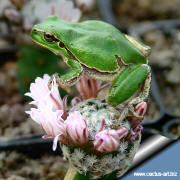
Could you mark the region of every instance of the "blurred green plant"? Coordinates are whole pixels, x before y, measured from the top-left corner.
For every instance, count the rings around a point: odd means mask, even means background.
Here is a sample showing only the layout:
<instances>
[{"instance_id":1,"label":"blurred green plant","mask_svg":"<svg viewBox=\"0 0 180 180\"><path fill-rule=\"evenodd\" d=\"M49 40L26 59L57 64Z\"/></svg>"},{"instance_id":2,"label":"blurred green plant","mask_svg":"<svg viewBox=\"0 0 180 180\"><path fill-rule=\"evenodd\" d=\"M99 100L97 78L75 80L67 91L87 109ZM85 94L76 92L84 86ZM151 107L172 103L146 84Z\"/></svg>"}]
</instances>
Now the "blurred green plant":
<instances>
[{"instance_id":1,"label":"blurred green plant","mask_svg":"<svg viewBox=\"0 0 180 180\"><path fill-rule=\"evenodd\" d=\"M51 75L55 73L64 74L67 70L67 68L65 68L60 65L60 61L61 62L58 57L51 52L47 50L43 49L38 49L33 47L27 46L22 46L20 50L20 56L18 60L17 73L19 86L19 90L21 94L23 94L29 91L30 83L34 81L36 77L41 77L45 74L47 74ZM62 90L61 93L62 97L63 96L66 94L64 90ZM26 100L29 100L29 98L25 97Z\"/></svg>"}]
</instances>

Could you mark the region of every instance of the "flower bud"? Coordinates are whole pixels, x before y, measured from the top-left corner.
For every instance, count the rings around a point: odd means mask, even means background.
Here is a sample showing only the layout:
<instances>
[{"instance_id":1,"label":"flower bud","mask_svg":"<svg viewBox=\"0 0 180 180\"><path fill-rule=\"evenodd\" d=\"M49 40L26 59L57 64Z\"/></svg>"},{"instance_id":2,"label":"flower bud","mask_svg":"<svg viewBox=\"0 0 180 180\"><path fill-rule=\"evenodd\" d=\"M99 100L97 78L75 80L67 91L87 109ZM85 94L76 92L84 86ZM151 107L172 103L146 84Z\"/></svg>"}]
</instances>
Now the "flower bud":
<instances>
[{"instance_id":1,"label":"flower bud","mask_svg":"<svg viewBox=\"0 0 180 180\"><path fill-rule=\"evenodd\" d=\"M147 103L143 101L143 102L138 103L135 107L135 109L136 113L140 116L144 116L147 110ZM135 117L133 117L129 118L129 119L131 123L131 127L134 128L140 124L142 120Z\"/></svg>"},{"instance_id":2,"label":"flower bud","mask_svg":"<svg viewBox=\"0 0 180 180\"><path fill-rule=\"evenodd\" d=\"M128 129L124 127L119 127L119 129L118 130L110 129L104 130L100 132L99 132L95 135L94 142L93 140L94 147L97 151L104 152L109 152L116 151L118 149L120 142L120 140L126 136L127 136L128 133Z\"/></svg>"},{"instance_id":3,"label":"flower bud","mask_svg":"<svg viewBox=\"0 0 180 180\"><path fill-rule=\"evenodd\" d=\"M75 111L71 113L70 113L65 122L67 137L70 143L77 145L81 145L86 144L89 140L89 133L87 127L86 121L85 120L80 113L81 112Z\"/></svg>"},{"instance_id":4,"label":"flower bud","mask_svg":"<svg viewBox=\"0 0 180 180\"><path fill-rule=\"evenodd\" d=\"M136 113L138 113L138 115L143 116L145 115L147 108L147 103L143 101L139 103L135 106Z\"/></svg>"}]
</instances>

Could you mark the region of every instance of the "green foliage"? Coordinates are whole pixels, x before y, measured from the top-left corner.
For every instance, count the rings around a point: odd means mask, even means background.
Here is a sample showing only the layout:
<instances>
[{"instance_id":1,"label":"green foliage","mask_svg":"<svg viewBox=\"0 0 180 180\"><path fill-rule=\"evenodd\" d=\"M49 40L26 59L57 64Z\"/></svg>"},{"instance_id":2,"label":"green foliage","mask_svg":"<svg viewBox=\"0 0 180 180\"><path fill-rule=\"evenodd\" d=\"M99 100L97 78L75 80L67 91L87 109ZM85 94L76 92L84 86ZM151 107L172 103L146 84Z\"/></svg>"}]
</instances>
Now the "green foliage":
<instances>
[{"instance_id":1,"label":"green foliage","mask_svg":"<svg viewBox=\"0 0 180 180\"><path fill-rule=\"evenodd\" d=\"M51 75L55 73L64 74L65 70L64 68L60 67L59 63L60 61L58 57L51 52L47 50L34 48L32 47L24 46L22 47L21 48L21 53L20 57L18 61L18 65L17 70L18 80L20 93L25 94L23 93L29 92L29 87L31 82L34 82L35 78L38 77L43 77L44 74L48 74ZM62 96L65 94L64 90L61 94Z\"/></svg>"}]
</instances>

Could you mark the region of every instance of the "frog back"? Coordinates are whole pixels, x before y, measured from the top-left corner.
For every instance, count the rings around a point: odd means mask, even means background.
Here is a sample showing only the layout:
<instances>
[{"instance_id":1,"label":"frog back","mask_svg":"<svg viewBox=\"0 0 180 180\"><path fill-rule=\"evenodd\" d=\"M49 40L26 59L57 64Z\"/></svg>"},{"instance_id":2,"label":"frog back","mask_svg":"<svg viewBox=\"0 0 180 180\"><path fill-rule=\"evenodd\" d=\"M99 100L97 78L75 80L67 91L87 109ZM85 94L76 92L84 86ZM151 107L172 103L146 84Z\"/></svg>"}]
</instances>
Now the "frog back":
<instances>
[{"instance_id":1,"label":"frog back","mask_svg":"<svg viewBox=\"0 0 180 180\"><path fill-rule=\"evenodd\" d=\"M101 72L114 72L119 70L118 59L117 61L116 56L119 56L124 63L127 64L133 63L136 64L145 64L148 62L144 56L120 31L113 26L107 23L101 21L91 20L78 23L74 23L63 21L58 19L59 23L56 23L57 27L56 27L54 32L64 43L66 47L76 58L80 63L85 65L86 67L93 68Z\"/></svg>"}]
</instances>

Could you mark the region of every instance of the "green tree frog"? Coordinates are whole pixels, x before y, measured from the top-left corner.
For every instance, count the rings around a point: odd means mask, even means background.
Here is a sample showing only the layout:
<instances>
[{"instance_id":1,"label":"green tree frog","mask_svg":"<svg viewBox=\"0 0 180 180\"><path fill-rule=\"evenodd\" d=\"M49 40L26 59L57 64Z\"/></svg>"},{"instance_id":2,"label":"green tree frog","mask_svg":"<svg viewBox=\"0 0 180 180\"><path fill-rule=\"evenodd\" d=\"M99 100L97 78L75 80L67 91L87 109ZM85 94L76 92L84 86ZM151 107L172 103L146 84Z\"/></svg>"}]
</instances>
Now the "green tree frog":
<instances>
[{"instance_id":1,"label":"green tree frog","mask_svg":"<svg viewBox=\"0 0 180 180\"><path fill-rule=\"evenodd\" d=\"M150 47L145 45L131 37L122 33L112 25L101 21L92 20L76 23L69 22L62 20L55 16L49 16L40 24L35 25L32 29L31 36L36 43L50 50L59 56L61 56L64 61L71 69L68 73L60 77L56 74L57 81L60 86L65 88L71 86L77 82L83 74L85 74L93 78L112 82L107 98L107 101L110 105L115 106L127 100L128 107L134 116L141 118L134 112L134 105L144 100L148 97L151 79L150 67L148 66L148 62L146 58L150 52ZM138 97L132 98L139 88L140 90Z\"/></svg>"}]
</instances>

